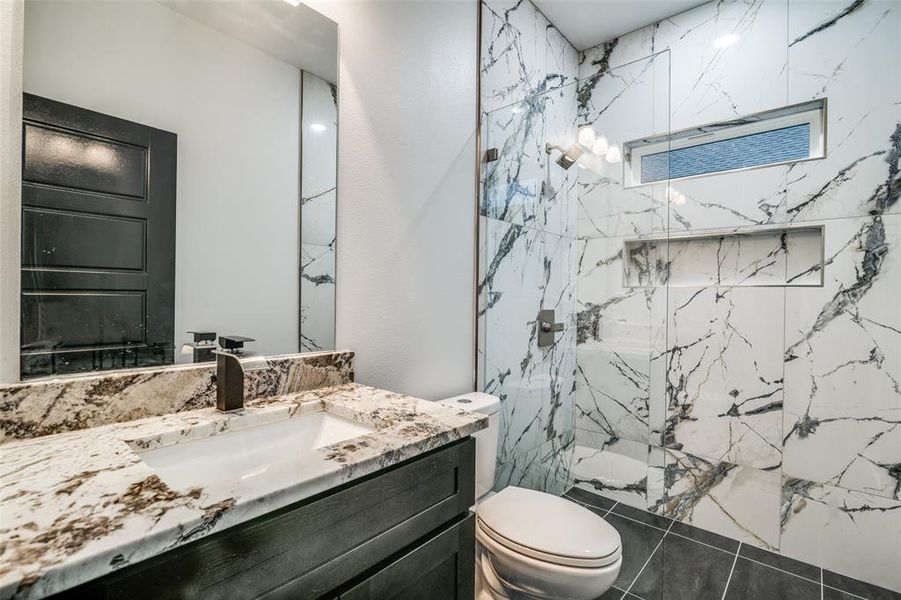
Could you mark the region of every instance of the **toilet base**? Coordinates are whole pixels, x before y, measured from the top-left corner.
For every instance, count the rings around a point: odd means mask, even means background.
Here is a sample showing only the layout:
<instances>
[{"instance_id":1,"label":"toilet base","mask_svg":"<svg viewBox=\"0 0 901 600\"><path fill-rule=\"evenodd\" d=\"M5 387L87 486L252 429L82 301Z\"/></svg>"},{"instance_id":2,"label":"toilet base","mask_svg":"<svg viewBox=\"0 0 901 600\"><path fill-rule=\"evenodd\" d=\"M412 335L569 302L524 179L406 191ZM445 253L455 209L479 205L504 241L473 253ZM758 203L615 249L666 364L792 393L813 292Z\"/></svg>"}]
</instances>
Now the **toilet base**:
<instances>
[{"instance_id":1,"label":"toilet base","mask_svg":"<svg viewBox=\"0 0 901 600\"><path fill-rule=\"evenodd\" d=\"M534 564L528 564L535 560L528 557L516 557L524 559L522 564L511 565L508 557L493 556L482 544L477 542L475 571L476 581L476 600L558 600L562 598L569 598L573 600L590 599L599 597L611 587L619 573L621 565L621 558L611 565L598 569L591 569L590 583L582 577L588 573L583 571L583 576L572 578L563 577L557 582L548 581L547 577L535 577ZM505 571L504 575L499 574L494 565L495 560L500 562L499 567Z\"/></svg>"}]
</instances>

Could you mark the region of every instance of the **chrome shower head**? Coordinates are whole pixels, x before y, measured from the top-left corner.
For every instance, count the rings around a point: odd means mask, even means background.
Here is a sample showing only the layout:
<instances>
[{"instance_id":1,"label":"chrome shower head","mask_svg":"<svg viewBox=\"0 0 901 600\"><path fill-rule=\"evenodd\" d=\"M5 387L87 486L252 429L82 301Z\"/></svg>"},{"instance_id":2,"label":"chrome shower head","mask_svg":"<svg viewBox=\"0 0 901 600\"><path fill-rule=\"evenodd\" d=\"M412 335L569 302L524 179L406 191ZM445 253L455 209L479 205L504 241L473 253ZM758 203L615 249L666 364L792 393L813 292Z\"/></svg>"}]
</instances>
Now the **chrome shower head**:
<instances>
[{"instance_id":1,"label":"chrome shower head","mask_svg":"<svg viewBox=\"0 0 901 600\"><path fill-rule=\"evenodd\" d=\"M546 153L550 154L553 149L559 150L562 154L554 161L565 170L567 170L574 165L584 152L581 146L577 143L576 143L565 149L562 147L554 144L546 143Z\"/></svg>"}]
</instances>

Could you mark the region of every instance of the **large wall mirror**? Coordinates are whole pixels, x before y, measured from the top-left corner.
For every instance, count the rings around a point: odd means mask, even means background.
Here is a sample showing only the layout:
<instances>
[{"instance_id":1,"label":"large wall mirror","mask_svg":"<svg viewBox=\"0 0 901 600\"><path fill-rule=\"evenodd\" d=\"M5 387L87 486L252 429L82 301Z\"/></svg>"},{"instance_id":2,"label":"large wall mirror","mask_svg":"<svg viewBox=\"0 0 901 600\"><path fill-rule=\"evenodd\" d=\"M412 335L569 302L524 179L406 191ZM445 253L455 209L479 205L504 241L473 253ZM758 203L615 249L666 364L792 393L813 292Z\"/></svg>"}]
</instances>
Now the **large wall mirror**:
<instances>
[{"instance_id":1,"label":"large wall mirror","mask_svg":"<svg viewBox=\"0 0 901 600\"><path fill-rule=\"evenodd\" d=\"M231 334L255 339L248 347L268 355L334 349L337 165L337 25L307 6L283 0L250 1L164 0L95 1L25 0L20 379L210 360L217 336Z\"/></svg>"}]
</instances>

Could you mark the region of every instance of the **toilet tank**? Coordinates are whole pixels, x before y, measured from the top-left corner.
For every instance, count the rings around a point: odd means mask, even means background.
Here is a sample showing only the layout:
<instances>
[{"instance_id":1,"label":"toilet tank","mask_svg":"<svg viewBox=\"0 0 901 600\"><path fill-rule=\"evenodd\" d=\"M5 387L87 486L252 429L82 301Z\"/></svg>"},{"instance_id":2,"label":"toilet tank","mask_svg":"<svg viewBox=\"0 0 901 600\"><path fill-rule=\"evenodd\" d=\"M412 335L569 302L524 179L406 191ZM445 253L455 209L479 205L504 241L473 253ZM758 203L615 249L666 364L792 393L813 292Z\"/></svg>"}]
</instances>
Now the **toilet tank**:
<instances>
[{"instance_id":1,"label":"toilet tank","mask_svg":"<svg viewBox=\"0 0 901 600\"><path fill-rule=\"evenodd\" d=\"M468 393L439 401L443 404L470 412L488 415L489 423L487 428L472 435L476 441L476 485L475 495L477 500L492 490L495 476L498 437L500 398L481 392Z\"/></svg>"}]
</instances>

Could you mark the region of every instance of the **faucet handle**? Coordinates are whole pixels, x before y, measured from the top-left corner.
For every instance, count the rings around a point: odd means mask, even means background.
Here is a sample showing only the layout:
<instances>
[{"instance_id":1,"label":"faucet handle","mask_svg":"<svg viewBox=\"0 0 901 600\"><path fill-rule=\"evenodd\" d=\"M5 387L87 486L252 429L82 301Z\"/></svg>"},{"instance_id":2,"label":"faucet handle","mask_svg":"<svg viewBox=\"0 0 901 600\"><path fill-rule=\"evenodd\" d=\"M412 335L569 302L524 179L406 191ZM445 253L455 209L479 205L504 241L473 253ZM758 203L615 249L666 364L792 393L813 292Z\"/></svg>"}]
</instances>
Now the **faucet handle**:
<instances>
[{"instance_id":1,"label":"faucet handle","mask_svg":"<svg viewBox=\"0 0 901 600\"><path fill-rule=\"evenodd\" d=\"M246 342L251 342L256 341L252 338L235 335L223 335L219 337L219 344L222 349L230 353L240 354L243 347Z\"/></svg>"},{"instance_id":2,"label":"faucet handle","mask_svg":"<svg viewBox=\"0 0 901 600\"><path fill-rule=\"evenodd\" d=\"M203 343L212 342L216 340L216 332L193 331L189 331L186 333L192 334L194 343Z\"/></svg>"}]
</instances>

